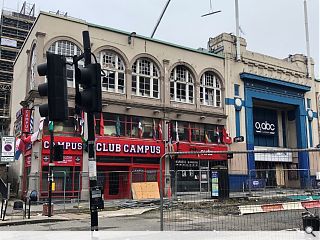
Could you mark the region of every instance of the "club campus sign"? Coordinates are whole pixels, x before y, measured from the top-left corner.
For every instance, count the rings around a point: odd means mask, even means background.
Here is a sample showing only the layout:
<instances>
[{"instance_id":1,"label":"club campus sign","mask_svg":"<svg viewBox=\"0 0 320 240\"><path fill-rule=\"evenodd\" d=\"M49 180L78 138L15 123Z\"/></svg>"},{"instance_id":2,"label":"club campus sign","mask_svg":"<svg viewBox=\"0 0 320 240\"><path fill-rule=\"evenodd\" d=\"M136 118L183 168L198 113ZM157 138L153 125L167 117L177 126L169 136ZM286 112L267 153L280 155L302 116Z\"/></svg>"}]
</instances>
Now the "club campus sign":
<instances>
[{"instance_id":1,"label":"club campus sign","mask_svg":"<svg viewBox=\"0 0 320 240\"><path fill-rule=\"evenodd\" d=\"M108 152L121 153L142 154L160 154L161 150L160 146L144 145L129 144L109 143L103 143L100 142L96 143L96 151L99 152Z\"/></svg>"},{"instance_id":2,"label":"club campus sign","mask_svg":"<svg viewBox=\"0 0 320 240\"><path fill-rule=\"evenodd\" d=\"M254 129L256 134L275 135L276 131L276 127L275 123L271 123L267 121L261 122L263 121L255 121L254 125Z\"/></svg>"},{"instance_id":3,"label":"club campus sign","mask_svg":"<svg viewBox=\"0 0 320 240\"><path fill-rule=\"evenodd\" d=\"M139 140L137 141L133 141L121 139L98 139L96 143L96 152L97 156L114 156L115 154L118 156L134 156L155 157L160 157L164 152L164 145L160 142L151 142ZM67 155L69 154L72 155L82 154L83 146L82 142L79 142L79 139L58 137L55 140L55 144L62 145L64 149L64 154ZM43 150L46 154L50 148L50 141L46 137L43 141Z\"/></svg>"}]
</instances>

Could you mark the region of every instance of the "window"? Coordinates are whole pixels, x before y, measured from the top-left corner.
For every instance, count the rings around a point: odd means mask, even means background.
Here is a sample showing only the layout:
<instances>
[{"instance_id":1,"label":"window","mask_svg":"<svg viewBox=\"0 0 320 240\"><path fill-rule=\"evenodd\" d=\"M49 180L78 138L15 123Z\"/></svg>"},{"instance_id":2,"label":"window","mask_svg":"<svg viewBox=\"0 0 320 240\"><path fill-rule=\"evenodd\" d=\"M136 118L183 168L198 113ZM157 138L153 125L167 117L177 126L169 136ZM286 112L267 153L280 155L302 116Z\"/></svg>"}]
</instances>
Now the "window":
<instances>
[{"instance_id":1,"label":"window","mask_svg":"<svg viewBox=\"0 0 320 240\"><path fill-rule=\"evenodd\" d=\"M81 50L78 46L71 42L66 40L61 40L53 43L48 50L48 51L52 53L61 55L68 56L66 59L68 63L73 63L73 59L72 56L81 54ZM74 74L74 66L67 64L66 66L67 70L66 74L67 78L67 87L75 87ZM79 66L84 66L83 61L80 60L78 63Z\"/></svg>"},{"instance_id":2,"label":"window","mask_svg":"<svg viewBox=\"0 0 320 240\"><path fill-rule=\"evenodd\" d=\"M133 64L132 69L132 94L134 95L147 97L154 98L159 98L159 91L160 83L159 78L160 76L158 67L151 61L149 59L145 58L140 58L142 59L139 59Z\"/></svg>"},{"instance_id":3,"label":"window","mask_svg":"<svg viewBox=\"0 0 320 240\"><path fill-rule=\"evenodd\" d=\"M170 77L170 94L171 100L179 102L192 103L194 102L194 81L190 70L188 70L185 66L179 65L172 70Z\"/></svg>"},{"instance_id":4,"label":"window","mask_svg":"<svg viewBox=\"0 0 320 240\"><path fill-rule=\"evenodd\" d=\"M216 107L221 107L221 86L220 81L216 75L212 72L206 72L202 75L201 79L200 94L200 98L201 104Z\"/></svg>"},{"instance_id":5,"label":"window","mask_svg":"<svg viewBox=\"0 0 320 240\"><path fill-rule=\"evenodd\" d=\"M235 96L239 96L239 87L241 87L237 84L234 84L234 94Z\"/></svg>"},{"instance_id":6,"label":"window","mask_svg":"<svg viewBox=\"0 0 320 240\"><path fill-rule=\"evenodd\" d=\"M158 178L158 169L154 168L155 169L143 168L133 168L132 171L132 182L157 182Z\"/></svg>"},{"instance_id":7,"label":"window","mask_svg":"<svg viewBox=\"0 0 320 240\"><path fill-rule=\"evenodd\" d=\"M170 125L171 133L172 140L177 141L189 141L193 142L218 143L222 143L223 139L222 131L222 127L217 125L193 123L172 121Z\"/></svg>"},{"instance_id":8,"label":"window","mask_svg":"<svg viewBox=\"0 0 320 240\"><path fill-rule=\"evenodd\" d=\"M311 106L311 99L307 98L307 108L309 108L310 110Z\"/></svg>"},{"instance_id":9,"label":"window","mask_svg":"<svg viewBox=\"0 0 320 240\"><path fill-rule=\"evenodd\" d=\"M108 113L104 113L103 116L104 121L103 125L104 129L104 136L123 136L136 138L157 139L161 139L162 135L159 131L162 131L161 120L159 119L147 118L143 117L133 116L120 115ZM100 120L100 113L96 117L96 132L99 132L101 127Z\"/></svg>"},{"instance_id":10,"label":"window","mask_svg":"<svg viewBox=\"0 0 320 240\"><path fill-rule=\"evenodd\" d=\"M125 89L125 67L124 62L120 56L114 52L110 51L103 51L99 53L101 67L104 72L106 76L102 76L102 91L106 91L118 93L124 93Z\"/></svg>"},{"instance_id":11,"label":"window","mask_svg":"<svg viewBox=\"0 0 320 240\"><path fill-rule=\"evenodd\" d=\"M172 122L171 123L171 135L173 140L178 141L189 141L189 123L187 122L178 122L174 121Z\"/></svg>"},{"instance_id":12,"label":"window","mask_svg":"<svg viewBox=\"0 0 320 240\"><path fill-rule=\"evenodd\" d=\"M34 89L35 83L35 74L37 70L36 71L37 63L37 58L35 49L36 47L35 45L32 50L31 58L30 69L30 78L29 82L30 90Z\"/></svg>"},{"instance_id":13,"label":"window","mask_svg":"<svg viewBox=\"0 0 320 240\"><path fill-rule=\"evenodd\" d=\"M63 122L58 122L54 124L55 128L55 134L59 135L60 136L68 136L71 134L77 135L78 134L75 129L76 121L75 123L74 112L74 108L69 108L68 110L69 114L68 119ZM47 117L44 122L43 128L44 134L48 135L50 134L48 128L49 122Z\"/></svg>"}]
</instances>

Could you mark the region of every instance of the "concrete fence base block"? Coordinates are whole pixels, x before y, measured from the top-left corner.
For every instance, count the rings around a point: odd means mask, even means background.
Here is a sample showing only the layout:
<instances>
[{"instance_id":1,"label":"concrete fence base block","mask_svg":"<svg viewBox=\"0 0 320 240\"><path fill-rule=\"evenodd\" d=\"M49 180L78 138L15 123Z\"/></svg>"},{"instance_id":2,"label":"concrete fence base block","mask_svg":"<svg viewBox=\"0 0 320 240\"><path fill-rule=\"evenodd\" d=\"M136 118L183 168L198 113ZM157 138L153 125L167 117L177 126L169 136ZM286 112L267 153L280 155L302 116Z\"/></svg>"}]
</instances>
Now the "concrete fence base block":
<instances>
[{"instance_id":1,"label":"concrete fence base block","mask_svg":"<svg viewBox=\"0 0 320 240\"><path fill-rule=\"evenodd\" d=\"M257 213L270 212L280 211L289 210L299 210L315 208L320 208L320 200L313 200L309 201L297 202L292 202L278 203L272 204L252 205L247 205L239 206L240 214L241 215Z\"/></svg>"}]
</instances>

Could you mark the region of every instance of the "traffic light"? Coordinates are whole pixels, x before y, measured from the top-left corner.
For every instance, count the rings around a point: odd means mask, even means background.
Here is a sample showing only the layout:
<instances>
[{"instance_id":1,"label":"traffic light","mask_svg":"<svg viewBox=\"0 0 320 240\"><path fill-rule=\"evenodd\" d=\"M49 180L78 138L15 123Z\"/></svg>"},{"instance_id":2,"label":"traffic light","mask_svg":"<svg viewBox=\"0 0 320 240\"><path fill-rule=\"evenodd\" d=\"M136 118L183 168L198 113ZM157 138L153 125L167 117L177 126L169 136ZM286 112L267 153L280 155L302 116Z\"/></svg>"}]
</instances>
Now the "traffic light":
<instances>
[{"instance_id":1,"label":"traffic light","mask_svg":"<svg viewBox=\"0 0 320 240\"><path fill-rule=\"evenodd\" d=\"M80 106L80 108L86 112L90 112L92 113L97 112L101 112L102 108L101 89L101 68L100 64L97 63L93 64L89 64L83 68L76 68L76 83L82 86L83 90L76 94L76 105Z\"/></svg>"},{"instance_id":2,"label":"traffic light","mask_svg":"<svg viewBox=\"0 0 320 240\"><path fill-rule=\"evenodd\" d=\"M48 104L44 104L39 107L39 112L42 117L48 117L50 121L62 121L67 120L68 116L68 106L67 93L66 70L66 60L64 56L51 53L47 52L47 63L45 63L38 65L37 69L40 76L47 76L47 82L39 85L38 89L40 96L48 96Z\"/></svg>"},{"instance_id":3,"label":"traffic light","mask_svg":"<svg viewBox=\"0 0 320 240\"><path fill-rule=\"evenodd\" d=\"M54 144L54 159L52 160L57 161L63 161L63 156L64 150L62 145L60 145L56 144L55 146Z\"/></svg>"}]
</instances>

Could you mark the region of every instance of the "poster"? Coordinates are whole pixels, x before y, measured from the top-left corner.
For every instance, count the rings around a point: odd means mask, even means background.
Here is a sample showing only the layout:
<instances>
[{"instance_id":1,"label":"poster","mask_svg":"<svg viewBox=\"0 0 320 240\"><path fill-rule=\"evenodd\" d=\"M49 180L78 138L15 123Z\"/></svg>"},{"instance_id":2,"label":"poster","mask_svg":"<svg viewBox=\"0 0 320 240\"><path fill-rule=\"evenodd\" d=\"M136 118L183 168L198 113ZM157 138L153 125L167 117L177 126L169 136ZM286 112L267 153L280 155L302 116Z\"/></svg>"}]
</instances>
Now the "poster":
<instances>
[{"instance_id":1,"label":"poster","mask_svg":"<svg viewBox=\"0 0 320 240\"><path fill-rule=\"evenodd\" d=\"M212 185L211 192L211 196L214 197L218 197L219 195L219 179L218 172L216 171L212 171L211 174Z\"/></svg>"}]
</instances>

